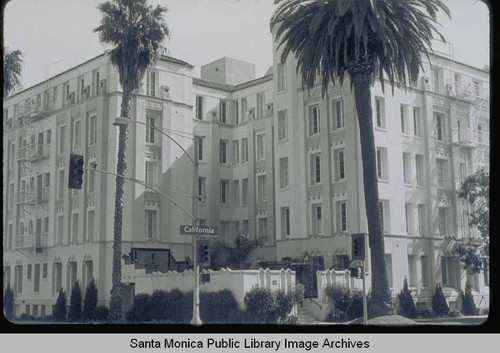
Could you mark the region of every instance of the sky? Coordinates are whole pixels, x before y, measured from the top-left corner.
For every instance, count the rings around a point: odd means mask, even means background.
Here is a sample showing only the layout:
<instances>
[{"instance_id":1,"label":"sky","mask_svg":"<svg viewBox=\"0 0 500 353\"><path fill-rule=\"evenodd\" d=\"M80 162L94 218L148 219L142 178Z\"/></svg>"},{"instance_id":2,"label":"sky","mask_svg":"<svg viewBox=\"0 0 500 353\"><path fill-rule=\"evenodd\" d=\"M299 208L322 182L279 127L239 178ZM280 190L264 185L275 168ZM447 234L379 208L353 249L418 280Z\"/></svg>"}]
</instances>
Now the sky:
<instances>
[{"instance_id":1,"label":"sky","mask_svg":"<svg viewBox=\"0 0 500 353\"><path fill-rule=\"evenodd\" d=\"M169 9L166 19L171 33L170 39L165 43L171 56L188 62L196 67L194 75L198 75L200 66L225 56L255 63L257 76L262 76L272 64L272 46L269 21L275 7L272 0L148 0L151 5L161 4ZM20 49L24 55L24 64L22 78L23 87L27 88L100 54L109 47L102 45L93 29L98 26L101 16L96 6L104 0L12 0L5 6L4 19L4 44L11 50ZM441 31L447 40L452 43L455 60L480 68L489 65L489 10L480 0L445 0L451 12L451 20L443 13L438 14L438 21L442 27ZM449 50L445 45L436 45L437 50Z\"/></svg>"}]
</instances>

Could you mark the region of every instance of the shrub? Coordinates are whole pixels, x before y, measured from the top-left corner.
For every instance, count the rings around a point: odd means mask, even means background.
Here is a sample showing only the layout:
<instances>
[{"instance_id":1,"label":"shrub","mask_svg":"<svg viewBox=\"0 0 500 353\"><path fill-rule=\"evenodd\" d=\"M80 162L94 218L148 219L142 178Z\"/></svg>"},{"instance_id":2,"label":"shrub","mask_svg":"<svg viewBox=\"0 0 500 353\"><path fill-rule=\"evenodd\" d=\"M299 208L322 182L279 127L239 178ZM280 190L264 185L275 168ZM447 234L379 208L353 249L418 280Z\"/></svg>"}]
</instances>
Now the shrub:
<instances>
[{"instance_id":1,"label":"shrub","mask_svg":"<svg viewBox=\"0 0 500 353\"><path fill-rule=\"evenodd\" d=\"M286 325L300 325L300 321L299 320L296 316L290 316L286 318L282 323Z\"/></svg>"},{"instance_id":2,"label":"shrub","mask_svg":"<svg viewBox=\"0 0 500 353\"><path fill-rule=\"evenodd\" d=\"M283 322L288 316L293 307L294 303L294 297L292 293L287 293L283 290L278 290L273 293L275 304L275 316L279 322Z\"/></svg>"},{"instance_id":3,"label":"shrub","mask_svg":"<svg viewBox=\"0 0 500 353\"><path fill-rule=\"evenodd\" d=\"M449 310L449 308L444 295L441 285L437 285L436 288L435 294L433 295L432 302L432 308L435 314L439 316L444 316L448 314Z\"/></svg>"},{"instance_id":4,"label":"shrub","mask_svg":"<svg viewBox=\"0 0 500 353\"><path fill-rule=\"evenodd\" d=\"M300 283L297 283L295 286L290 288L290 293L292 294L293 298L295 304L302 304L302 301L304 297L305 291L304 285Z\"/></svg>"},{"instance_id":5,"label":"shrub","mask_svg":"<svg viewBox=\"0 0 500 353\"><path fill-rule=\"evenodd\" d=\"M58 297L54 308L53 315L54 320L59 321L64 321L66 318L66 297L65 293L61 288L59 291Z\"/></svg>"},{"instance_id":6,"label":"shrub","mask_svg":"<svg viewBox=\"0 0 500 353\"><path fill-rule=\"evenodd\" d=\"M484 309L480 309L480 315L489 315L489 308L482 308Z\"/></svg>"},{"instance_id":7,"label":"shrub","mask_svg":"<svg viewBox=\"0 0 500 353\"><path fill-rule=\"evenodd\" d=\"M399 314L405 317L413 319L417 317L417 310L410 291L408 287L408 282L405 276L403 284L403 288L398 295L399 305Z\"/></svg>"},{"instance_id":8,"label":"shrub","mask_svg":"<svg viewBox=\"0 0 500 353\"><path fill-rule=\"evenodd\" d=\"M68 320L71 321L76 321L80 319L82 311L82 296L80 286L78 281L77 280L72 289L72 290L70 298L70 307L68 313Z\"/></svg>"},{"instance_id":9,"label":"shrub","mask_svg":"<svg viewBox=\"0 0 500 353\"><path fill-rule=\"evenodd\" d=\"M252 322L261 323L275 323L276 321L275 310L276 312L274 296L270 289L254 288L246 293L244 300L246 307L247 318Z\"/></svg>"},{"instance_id":10,"label":"shrub","mask_svg":"<svg viewBox=\"0 0 500 353\"><path fill-rule=\"evenodd\" d=\"M433 311L429 309L425 308L417 310L417 314L418 318L430 318L435 317L435 315Z\"/></svg>"},{"instance_id":11,"label":"shrub","mask_svg":"<svg viewBox=\"0 0 500 353\"><path fill-rule=\"evenodd\" d=\"M465 288L465 294L463 291L461 292L462 302L462 311L464 315L477 315L479 311L476 306L474 300L474 298L472 292L472 288L469 282L467 282Z\"/></svg>"},{"instance_id":12,"label":"shrub","mask_svg":"<svg viewBox=\"0 0 500 353\"><path fill-rule=\"evenodd\" d=\"M93 315L92 315L94 320L102 322L102 321L106 321L109 313L109 309L105 306L97 306L94 310Z\"/></svg>"},{"instance_id":13,"label":"shrub","mask_svg":"<svg viewBox=\"0 0 500 353\"><path fill-rule=\"evenodd\" d=\"M10 287L10 283L8 283L4 293L3 302L3 304L4 314L7 319L11 319L13 318L14 310L14 298L13 291Z\"/></svg>"},{"instance_id":14,"label":"shrub","mask_svg":"<svg viewBox=\"0 0 500 353\"><path fill-rule=\"evenodd\" d=\"M330 318L334 321L345 320L346 316L350 301L350 293L347 287L335 284L327 286L324 290L325 298L329 301L334 304L334 310Z\"/></svg>"},{"instance_id":15,"label":"shrub","mask_svg":"<svg viewBox=\"0 0 500 353\"><path fill-rule=\"evenodd\" d=\"M87 287L84 300L82 314L82 318L84 321L93 320L95 312L97 305L98 292L95 282L93 278Z\"/></svg>"},{"instance_id":16,"label":"shrub","mask_svg":"<svg viewBox=\"0 0 500 353\"><path fill-rule=\"evenodd\" d=\"M450 310L448 313L448 317L461 317L462 315L460 311L458 310Z\"/></svg>"},{"instance_id":17,"label":"shrub","mask_svg":"<svg viewBox=\"0 0 500 353\"><path fill-rule=\"evenodd\" d=\"M150 313L149 304L151 296L150 294L137 294L134 298L133 306L130 310L126 315L126 321L145 322L151 320Z\"/></svg>"},{"instance_id":18,"label":"shrub","mask_svg":"<svg viewBox=\"0 0 500 353\"><path fill-rule=\"evenodd\" d=\"M349 320L351 320L356 318L363 317L363 294L360 292L350 292L349 297L348 306L346 311L346 315Z\"/></svg>"},{"instance_id":19,"label":"shrub","mask_svg":"<svg viewBox=\"0 0 500 353\"><path fill-rule=\"evenodd\" d=\"M238 304L234 296L230 290L226 289L220 291L207 293L205 292L200 293L200 316L203 322L210 323L232 323L239 322L236 312L238 311Z\"/></svg>"}]
</instances>

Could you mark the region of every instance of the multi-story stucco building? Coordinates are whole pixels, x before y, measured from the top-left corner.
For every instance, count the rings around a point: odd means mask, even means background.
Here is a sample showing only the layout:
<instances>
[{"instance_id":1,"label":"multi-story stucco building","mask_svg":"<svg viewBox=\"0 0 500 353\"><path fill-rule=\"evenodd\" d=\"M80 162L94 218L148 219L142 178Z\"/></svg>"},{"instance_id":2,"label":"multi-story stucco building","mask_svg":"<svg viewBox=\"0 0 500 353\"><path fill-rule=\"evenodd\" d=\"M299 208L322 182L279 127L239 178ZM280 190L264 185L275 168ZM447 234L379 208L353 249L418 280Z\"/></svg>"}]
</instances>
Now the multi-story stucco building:
<instances>
[{"instance_id":1,"label":"multi-story stucco building","mask_svg":"<svg viewBox=\"0 0 500 353\"><path fill-rule=\"evenodd\" d=\"M350 254L350 233L367 232L363 190L358 128L353 94L348 83L330 87L324 100L318 87L309 92L302 90L293 57L282 64L279 50L274 53L274 64L263 77L255 78L255 65L226 57L201 67L201 78L193 77L193 65L162 55L147 72L142 86L133 98L131 114L134 120L161 129L171 136L175 142L143 124L129 124L127 176L141 180L165 194L189 212L198 215L200 223L219 227L220 238L228 240L238 232L266 239L258 257L269 262L307 254L322 258L325 267L346 268ZM106 53L36 85L4 100L4 264L4 283L10 282L15 292L15 315L25 312L37 316L50 314L60 287L68 291L77 279L85 287L93 277L98 284L100 304L110 300L115 177L87 170L81 191L67 189L69 154L84 154L86 166L96 163L98 170L116 171L117 127L112 124L118 116L121 96L117 72ZM452 307L456 305L467 277L471 280L478 305L488 306L489 273L467 276L451 250L455 243L479 238L468 226L467 213L470 206L455 194L461 180L482 165L489 165L489 73L438 55L432 56L416 86L383 91L377 81L372 90L379 187L383 214L387 266L392 290L399 291L406 275L420 305L428 305L436 284L441 282ZM139 184L126 181L123 235L123 253L151 271L185 267L192 255L191 239L179 234L179 225L192 223L190 217L170 201ZM198 176L187 154L199 158ZM196 194L203 197L197 206ZM194 135L203 137L195 144Z\"/></svg>"}]
</instances>

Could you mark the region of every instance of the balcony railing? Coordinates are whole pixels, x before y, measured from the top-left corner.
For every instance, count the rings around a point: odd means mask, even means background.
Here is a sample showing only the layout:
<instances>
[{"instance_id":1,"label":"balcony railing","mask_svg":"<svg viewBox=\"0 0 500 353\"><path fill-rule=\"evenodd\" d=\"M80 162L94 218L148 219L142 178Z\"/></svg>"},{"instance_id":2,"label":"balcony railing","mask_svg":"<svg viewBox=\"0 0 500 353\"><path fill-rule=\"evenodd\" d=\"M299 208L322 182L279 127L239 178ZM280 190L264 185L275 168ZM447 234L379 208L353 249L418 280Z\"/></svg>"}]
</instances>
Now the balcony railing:
<instances>
[{"instance_id":1,"label":"balcony railing","mask_svg":"<svg viewBox=\"0 0 500 353\"><path fill-rule=\"evenodd\" d=\"M34 204L36 201L36 189L32 188L33 189L27 189L16 192L16 203L19 204Z\"/></svg>"},{"instance_id":2,"label":"balcony railing","mask_svg":"<svg viewBox=\"0 0 500 353\"><path fill-rule=\"evenodd\" d=\"M50 149L49 150L50 145L38 144L31 144L19 149L18 150L18 159L20 160L25 159L32 160L48 158Z\"/></svg>"},{"instance_id":3,"label":"balcony railing","mask_svg":"<svg viewBox=\"0 0 500 353\"><path fill-rule=\"evenodd\" d=\"M31 234L27 234L29 235L19 235L14 238L14 248L18 249L25 248L32 248L33 246L33 235Z\"/></svg>"},{"instance_id":4,"label":"balcony railing","mask_svg":"<svg viewBox=\"0 0 500 353\"><path fill-rule=\"evenodd\" d=\"M48 202L49 198L49 189L48 187L44 187L42 188L38 188L36 194L36 200L38 204Z\"/></svg>"},{"instance_id":5,"label":"balcony railing","mask_svg":"<svg viewBox=\"0 0 500 353\"><path fill-rule=\"evenodd\" d=\"M35 248L37 253L41 253L43 248L46 248L48 245L48 233L46 232L40 232L42 233L37 233L35 237Z\"/></svg>"},{"instance_id":6,"label":"balcony railing","mask_svg":"<svg viewBox=\"0 0 500 353\"><path fill-rule=\"evenodd\" d=\"M479 85L473 81L457 81L459 82L450 83L446 84L447 92L450 97L453 97L469 99L471 100L479 98L489 100L489 88L484 86L481 82Z\"/></svg>"}]
</instances>

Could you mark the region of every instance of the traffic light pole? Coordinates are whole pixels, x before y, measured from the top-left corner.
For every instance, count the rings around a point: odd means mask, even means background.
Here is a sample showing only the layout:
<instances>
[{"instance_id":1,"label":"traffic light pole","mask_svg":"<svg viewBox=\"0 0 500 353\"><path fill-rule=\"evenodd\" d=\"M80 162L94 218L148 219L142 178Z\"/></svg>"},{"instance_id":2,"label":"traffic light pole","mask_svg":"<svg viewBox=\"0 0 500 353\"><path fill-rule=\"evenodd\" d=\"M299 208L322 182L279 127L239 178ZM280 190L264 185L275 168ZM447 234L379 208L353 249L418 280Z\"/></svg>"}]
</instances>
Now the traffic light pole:
<instances>
[{"instance_id":1,"label":"traffic light pole","mask_svg":"<svg viewBox=\"0 0 500 353\"><path fill-rule=\"evenodd\" d=\"M367 307L367 303L366 284L366 275L365 266L366 260L363 260L362 263L362 273L363 293L363 324L366 325L367 325L368 318Z\"/></svg>"},{"instance_id":2,"label":"traffic light pole","mask_svg":"<svg viewBox=\"0 0 500 353\"><path fill-rule=\"evenodd\" d=\"M191 325L199 326L202 325L202 321L200 317L199 310L199 268L198 264L197 243L197 236L193 234L193 239L192 243L193 249L193 271L194 279L193 302L193 312L191 321ZM198 145L201 137L195 136L194 142L194 162L195 170L193 174L193 194L198 196L193 199L193 213L195 213L195 217L193 219L193 225L196 226L198 225L199 207L199 195L196 190L198 183L199 174L198 151Z\"/></svg>"}]
</instances>

